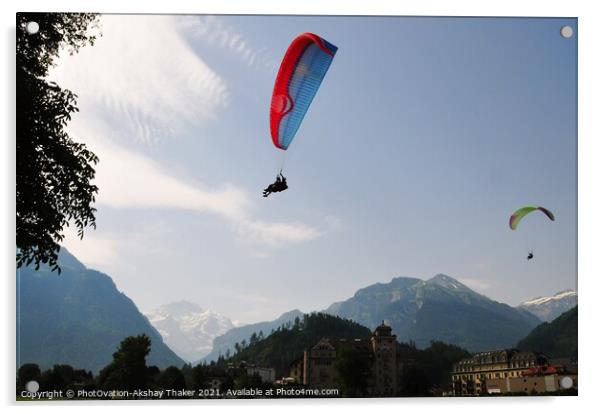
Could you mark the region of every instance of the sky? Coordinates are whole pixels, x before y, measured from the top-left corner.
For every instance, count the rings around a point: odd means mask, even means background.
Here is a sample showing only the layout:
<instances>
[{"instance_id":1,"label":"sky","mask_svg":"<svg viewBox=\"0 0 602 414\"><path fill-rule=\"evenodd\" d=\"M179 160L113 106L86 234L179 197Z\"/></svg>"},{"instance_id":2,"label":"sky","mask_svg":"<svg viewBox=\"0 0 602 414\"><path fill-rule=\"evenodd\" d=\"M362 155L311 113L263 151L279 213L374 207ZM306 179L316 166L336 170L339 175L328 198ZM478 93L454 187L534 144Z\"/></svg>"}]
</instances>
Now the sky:
<instances>
[{"instance_id":1,"label":"sky","mask_svg":"<svg viewBox=\"0 0 602 414\"><path fill-rule=\"evenodd\" d=\"M144 311L173 301L187 300L243 323L272 319L295 308L305 311L320 310L366 286L400 276L428 278L443 272L493 299L515 305L527 299L576 288L577 98L576 86L577 19L376 17L103 15L100 20L102 38L73 56L64 52L49 77L77 94L79 110L68 127L72 138L85 144L101 158L97 168L97 230L89 230L82 241L69 231L64 245L87 266L104 272ZM271 144L268 123L268 110L275 76L284 51L294 36L307 31L316 33L340 48L296 137L285 156ZM554 212L557 221L551 222L542 214L527 216L516 231L509 230L508 218L515 209L526 204L542 205ZM274 178L283 162L290 189L263 199L260 193ZM575 35L567 39L559 34L563 25L571 25ZM536 259L526 262L527 251L533 250Z\"/></svg>"}]
</instances>

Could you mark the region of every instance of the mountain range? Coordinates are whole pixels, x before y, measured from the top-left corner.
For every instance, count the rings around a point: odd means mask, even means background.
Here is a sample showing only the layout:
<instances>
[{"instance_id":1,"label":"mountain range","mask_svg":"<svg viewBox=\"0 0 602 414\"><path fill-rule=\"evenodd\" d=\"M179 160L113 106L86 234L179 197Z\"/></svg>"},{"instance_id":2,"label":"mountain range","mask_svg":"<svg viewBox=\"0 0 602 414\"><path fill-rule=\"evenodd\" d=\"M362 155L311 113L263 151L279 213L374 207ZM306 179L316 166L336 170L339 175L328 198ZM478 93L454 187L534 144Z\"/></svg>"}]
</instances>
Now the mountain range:
<instances>
[{"instance_id":1,"label":"mountain range","mask_svg":"<svg viewBox=\"0 0 602 414\"><path fill-rule=\"evenodd\" d=\"M17 366L27 363L37 363L41 369L51 368L55 364L67 364L79 369L85 369L96 373L110 362L121 341L129 336L145 334L151 339L151 351L147 358L147 364L165 368L171 365L181 366L185 363L166 345L157 331L139 311L131 299L118 290L110 277L97 271L87 268L65 249L61 248L59 256L60 274L51 271L48 266L42 266L37 271L32 267L21 267L17 271Z\"/></svg>"},{"instance_id":2,"label":"mountain range","mask_svg":"<svg viewBox=\"0 0 602 414\"><path fill-rule=\"evenodd\" d=\"M144 314L153 326L158 330L166 344L179 356L187 362L196 362L211 352L214 338L225 333L235 327L232 321L228 318L210 310L205 310L193 303L185 301L180 301L164 305Z\"/></svg>"},{"instance_id":3,"label":"mountain range","mask_svg":"<svg viewBox=\"0 0 602 414\"><path fill-rule=\"evenodd\" d=\"M121 340L128 336L146 333L152 341L152 350L147 363L163 368L172 365L180 366L185 362L211 361L234 353L236 344L248 343L253 332L263 338L282 325L292 325L297 318L302 319L304 314L297 309L286 313L274 320L237 327L227 318L185 301L167 304L147 313L145 317L125 294L119 292L109 276L86 267L62 247L59 262L63 271L60 275L43 265L37 272L31 266L18 269L17 322L18 364L37 363L42 369L61 363L96 372L109 363ZM412 341L420 348L427 348L431 341L441 341L462 347L472 352L513 346L539 324L574 306L577 298L575 291L564 291L548 298L537 298L523 303L515 308L495 301L472 290L454 278L441 274L427 280L399 276L386 283L377 283L358 290L351 298L331 304L323 313L351 320L373 330L382 320L391 326L399 341Z\"/></svg>"},{"instance_id":4,"label":"mountain range","mask_svg":"<svg viewBox=\"0 0 602 414\"><path fill-rule=\"evenodd\" d=\"M495 301L474 291L450 276L439 274L428 280L408 277L393 278L389 283L377 283L358 290L352 297L340 302L335 302L322 312L354 321L371 329L384 321L391 326L399 341L413 341L418 347L427 348L431 341L441 341L459 346L474 352L484 350L512 347L542 321L528 309L521 307L516 308ZM235 343L249 340L250 336L261 331L267 335L271 330L297 317L302 318L302 313L296 310L285 314L273 321L265 322L237 327L214 339L214 347L211 353L205 357L206 361L214 360L228 351L233 352Z\"/></svg>"},{"instance_id":5,"label":"mountain range","mask_svg":"<svg viewBox=\"0 0 602 414\"><path fill-rule=\"evenodd\" d=\"M518 307L526 310L537 316L541 321L550 322L565 312L577 306L577 292L573 290L565 290L548 297L538 297L521 303Z\"/></svg>"},{"instance_id":6,"label":"mountain range","mask_svg":"<svg viewBox=\"0 0 602 414\"><path fill-rule=\"evenodd\" d=\"M494 301L485 296L475 292L457 280L444 274L439 274L425 281L417 278L399 277L393 279L388 283L378 283L359 290L349 299L333 304L323 312L353 320L365 326L373 328L383 320L391 326L399 341L414 341L418 347L427 347L431 341L436 340L460 346L472 352L513 346L542 321L526 310L514 308L508 305Z\"/></svg>"}]
</instances>

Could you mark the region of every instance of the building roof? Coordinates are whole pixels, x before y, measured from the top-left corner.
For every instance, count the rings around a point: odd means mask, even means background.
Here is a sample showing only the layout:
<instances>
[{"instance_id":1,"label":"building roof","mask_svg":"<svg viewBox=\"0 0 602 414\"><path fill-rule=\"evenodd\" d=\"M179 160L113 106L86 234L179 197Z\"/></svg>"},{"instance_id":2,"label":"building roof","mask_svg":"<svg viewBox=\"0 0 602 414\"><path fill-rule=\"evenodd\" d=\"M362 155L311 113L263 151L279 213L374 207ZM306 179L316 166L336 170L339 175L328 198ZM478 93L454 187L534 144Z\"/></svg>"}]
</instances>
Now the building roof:
<instances>
[{"instance_id":1,"label":"building roof","mask_svg":"<svg viewBox=\"0 0 602 414\"><path fill-rule=\"evenodd\" d=\"M565 367L561 365L545 365L543 366L537 366L531 367L523 372L522 376L541 376L548 375L561 374L566 373Z\"/></svg>"},{"instance_id":2,"label":"building roof","mask_svg":"<svg viewBox=\"0 0 602 414\"><path fill-rule=\"evenodd\" d=\"M374 336L392 336L392 329L390 326L386 325L384 320L383 320L380 325L376 327L375 331L373 333Z\"/></svg>"},{"instance_id":3,"label":"building roof","mask_svg":"<svg viewBox=\"0 0 602 414\"><path fill-rule=\"evenodd\" d=\"M523 366L535 364L540 366L549 364L546 356L540 353L527 351L522 351L512 348L509 349L494 350L475 353L472 357L466 358L454 364L453 371L458 371L464 367L470 367L474 365L481 365L501 363L516 363Z\"/></svg>"},{"instance_id":4,"label":"building roof","mask_svg":"<svg viewBox=\"0 0 602 414\"><path fill-rule=\"evenodd\" d=\"M336 349L349 349L358 351L363 352L372 352L372 345L370 339L336 339L332 341L332 342Z\"/></svg>"},{"instance_id":5,"label":"building roof","mask_svg":"<svg viewBox=\"0 0 602 414\"><path fill-rule=\"evenodd\" d=\"M331 340L327 338L322 338L317 344L310 348L313 350L327 350L331 351L335 349L331 343Z\"/></svg>"}]
</instances>

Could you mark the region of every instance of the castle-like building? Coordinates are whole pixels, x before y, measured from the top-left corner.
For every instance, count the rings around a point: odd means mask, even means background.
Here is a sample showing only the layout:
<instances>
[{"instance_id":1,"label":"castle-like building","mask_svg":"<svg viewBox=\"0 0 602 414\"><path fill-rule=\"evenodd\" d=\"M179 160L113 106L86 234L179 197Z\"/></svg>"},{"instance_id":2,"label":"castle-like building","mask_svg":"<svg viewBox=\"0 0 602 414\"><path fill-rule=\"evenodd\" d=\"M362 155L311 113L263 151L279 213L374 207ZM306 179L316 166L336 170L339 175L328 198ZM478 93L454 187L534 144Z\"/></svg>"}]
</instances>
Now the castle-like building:
<instances>
[{"instance_id":1,"label":"castle-like building","mask_svg":"<svg viewBox=\"0 0 602 414\"><path fill-rule=\"evenodd\" d=\"M358 366L366 367L365 377L367 381L367 394L371 396L394 396L397 389L397 380L400 367L396 336L392 334L392 329L383 322L375 330L370 339L334 339L324 338L315 345L304 352L303 358L292 362L290 375L297 382L314 388L327 389L338 388L340 384L339 373L335 366L335 359L347 351L351 351L358 362Z\"/></svg>"}]
</instances>

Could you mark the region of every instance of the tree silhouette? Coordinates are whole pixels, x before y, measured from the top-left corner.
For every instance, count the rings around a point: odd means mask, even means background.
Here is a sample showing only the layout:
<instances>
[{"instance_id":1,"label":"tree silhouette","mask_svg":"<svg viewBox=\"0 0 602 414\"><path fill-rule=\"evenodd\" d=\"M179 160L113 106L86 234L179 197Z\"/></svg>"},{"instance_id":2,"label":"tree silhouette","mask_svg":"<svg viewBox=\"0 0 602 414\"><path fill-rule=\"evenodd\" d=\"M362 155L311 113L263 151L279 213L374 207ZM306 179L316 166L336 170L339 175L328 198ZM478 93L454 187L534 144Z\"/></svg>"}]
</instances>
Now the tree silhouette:
<instances>
[{"instance_id":1,"label":"tree silhouette","mask_svg":"<svg viewBox=\"0 0 602 414\"><path fill-rule=\"evenodd\" d=\"M339 375L340 388L344 397L361 397L366 395L368 390L368 379L371 375L372 362L366 354L356 350L350 349L342 349L337 356L335 367Z\"/></svg>"},{"instance_id":2,"label":"tree silhouette","mask_svg":"<svg viewBox=\"0 0 602 414\"><path fill-rule=\"evenodd\" d=\"M157 384L160 388L165 389L181 390L186 388L186 383L185 378L181 370L174 366L170 366L160 373L157 379Z\"/></svg>"},{"instance_id":3,"label":"tree silhouette","mask_svg":"<svg viewBox=\"0 0 602 414\"><path fill-rule=\"evenodd\" d=\"M400 396L409 397L425 397L431 395L429 389L431 385L426 374L423 369L411 363L410 365L404 366L400 373L399 382L399 389Z\"/></svg>"},{"instance_id":4,"label":"tree silhouette","mask_svg":"<svg viewBox=\"0 0 602 414\"><path fill-rule=\"evenodd\" d=\"M58 390L63 390L85 388L89 386L93 383L93 376L91 372L81 369L76 369L69 365L65 364L58 364L53 366L53 368L46 371L40 376L40 389L45 391Z\"/></svg>"},{"instance_id":5,"label":"tree silhouette","mask_svg":"<svg viewBox=\"0 0 602 414\"><path fill-rule=\"evenodd\" d=\"M205 365L199 364L192 369L191 382L191 388L196 390L205 387L206 382L208 379L208 375L207 373L208 369Z\"/></svg>"},{"instance_id":6,"label":"tree silhouette","mask_svg":"<svg viewBox=\"0 0 602 414\"><path fill-rule=\"evenodd\" d=\"M146 356L150 353L151 341L147 335L143 334L135 337L128 337L122 341L119 348L113 355L113 361L100 372L98 380L100 386L104 389L112 389L127 390L131 391L147 387L149 374L146 364Z\"/></svg>"},{"instance_id":7,"label":"tree silhouette","mask_svg":"<svg viewBox=\"0 0 602 414\"><path fill-rule=\"evenodd\" d=\"M41 374L40 367L36 364L30 363L26 363L21 366L18 370L17 375L17 389L19 390L24 389L26 384L30 381L34 380L39 382Z\"/></svg>"},{"instance_id":8,"label":"tree silhouette","mask_svg":"<svg viewBox=\"0 0 602 414\"><path fill-rule=\"evenodd\" d=\"M18 13L17 18L16 69L16 88L17 92L16 109L16 224L17 266L35 263L37 271L41 263L48 263L52 269L60 271L57 261L60 248L59 244L64 238L63 229L71 223L75 226L81 239L85 227L95 227L95 210L92 206L98 189L91 181L95 175L94 165L98 162L98 158L82 144L74 141L67 133L65 128L73 113L77 111L75 94L47 80L48 71L63 48L74 54L81 47L95 42L95 36L88 33L88 28L98 20L95 14L49 13ZM29 34L25 29L26 22L38 22L40 29L37 34Z\"/></svg>"}]
</instances>

